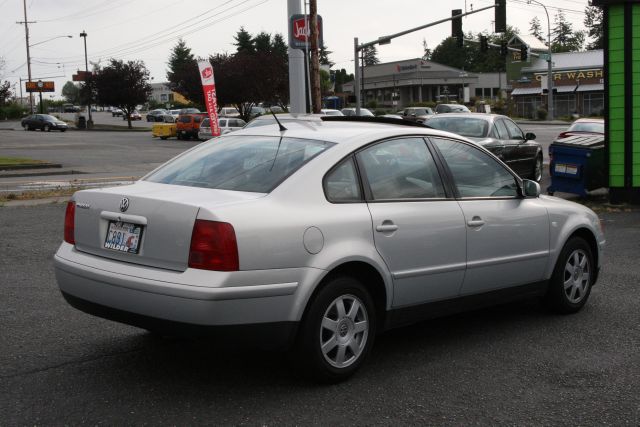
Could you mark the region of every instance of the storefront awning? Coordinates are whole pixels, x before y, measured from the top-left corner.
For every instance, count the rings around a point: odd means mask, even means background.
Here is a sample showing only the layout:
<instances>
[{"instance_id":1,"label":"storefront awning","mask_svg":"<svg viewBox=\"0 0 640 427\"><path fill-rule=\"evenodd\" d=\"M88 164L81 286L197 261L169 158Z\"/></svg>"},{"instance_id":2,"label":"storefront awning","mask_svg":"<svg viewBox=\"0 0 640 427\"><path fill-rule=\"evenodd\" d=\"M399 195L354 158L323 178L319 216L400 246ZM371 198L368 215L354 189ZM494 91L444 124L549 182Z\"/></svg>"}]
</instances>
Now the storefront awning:
<instances>
[{"instance_id":1,"label":"storefront awning","mask_svg":"<svg viewBox=\"0 0 640 427\"><path fill-rule=\"evenodd\" d=\"M593 91L604 91L604 84L600 83L601 84L586 84L578 86L577 90L578 92Z\"/></svg>"},{"instance_id":2,"label":"storefront awning","mask_svg":"<svg viewBox=\"0 0 640 427\"><path fill-rule=\"evenodd\" d=\"M535 87L533 88L515 88L511 93L512 96L525 95L537 95L541 94L542 90L540 87Z\"/></svg>"},{"instance_id":3,"label":"storefront awning","mask_svg":"<svg viewBox=\"0 0 640 427\"><path fill-rule=\"evenodd\" d=\"M576 85L566 85L562 86L555 86L554 89L556 89L556 92L561 93L568 93L575 92L576 88Z\"/></svg>"}]
</instances>

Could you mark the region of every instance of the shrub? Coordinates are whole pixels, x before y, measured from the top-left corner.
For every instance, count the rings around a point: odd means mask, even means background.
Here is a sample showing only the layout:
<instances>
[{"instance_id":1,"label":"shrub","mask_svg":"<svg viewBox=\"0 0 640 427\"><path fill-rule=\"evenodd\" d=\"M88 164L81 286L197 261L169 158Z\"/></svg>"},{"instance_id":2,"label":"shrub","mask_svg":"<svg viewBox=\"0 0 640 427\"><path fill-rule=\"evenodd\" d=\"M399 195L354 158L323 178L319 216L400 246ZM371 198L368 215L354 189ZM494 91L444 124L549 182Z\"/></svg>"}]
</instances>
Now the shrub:
<instances>
[{"instance_id":1,"label":"shrub","mask_svg":"<svg viewBox=\"0 0 640 427\"><path fill-rule=\"evenodd\" d=\"M538 120L544 120L547 118L547 114L548 114L547 110L541 107L539 107L536 111L536 115Z\"/></svg>"},{"instance_id":2,"label":"shrub","mask_svg":"<svg viewBox=\"0 0 640 427\"><path fill-rule=\"evenodd\" d=\"M26 107L23 106L17 103L13 102L0 106L0 120L15 119L20 119L25 115L27 111Z\"/></svg>"}]
</instances>

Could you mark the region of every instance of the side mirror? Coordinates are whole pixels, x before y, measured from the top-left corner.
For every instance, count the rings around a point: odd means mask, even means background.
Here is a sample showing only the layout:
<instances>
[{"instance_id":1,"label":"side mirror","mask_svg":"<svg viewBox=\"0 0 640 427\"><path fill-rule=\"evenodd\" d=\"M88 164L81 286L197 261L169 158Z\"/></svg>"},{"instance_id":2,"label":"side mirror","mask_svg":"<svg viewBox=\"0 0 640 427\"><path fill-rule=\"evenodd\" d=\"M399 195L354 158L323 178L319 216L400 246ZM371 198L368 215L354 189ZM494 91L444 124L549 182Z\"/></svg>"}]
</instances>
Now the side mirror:
<instances>
[{"instance_id":1,"label":"side mirror","mask_svg":"<svg viewBox=\"0 0 640 427\"><path fill-rule=\"evenodd\" d=\"M525 141L534 140L536 139L536 135L534 133L530 132L529 132L525 134Z\"/></svg>"},{"instance_id":2,"label":"side mirror","mask_svg":"<svg viewBox=\"0 0 640 427\"><path fill-rule=\"evenodd\" d=\"M523 181L523 187L524 197L527 198L536 198L540 196L540 187L539 183L536 182L531 180L525 179Z\"/></svg>"}]
</instances>

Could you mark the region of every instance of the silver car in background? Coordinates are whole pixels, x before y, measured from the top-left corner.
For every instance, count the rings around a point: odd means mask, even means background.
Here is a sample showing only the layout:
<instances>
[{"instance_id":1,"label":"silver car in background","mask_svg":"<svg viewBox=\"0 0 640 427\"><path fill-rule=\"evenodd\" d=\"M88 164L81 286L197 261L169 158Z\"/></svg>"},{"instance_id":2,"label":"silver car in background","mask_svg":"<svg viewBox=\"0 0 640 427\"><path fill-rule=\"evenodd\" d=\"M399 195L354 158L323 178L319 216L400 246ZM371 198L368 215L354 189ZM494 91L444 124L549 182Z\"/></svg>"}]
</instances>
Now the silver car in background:
<instances>
[{"instance_id":1,"label":"silver car in background","mask_svg":"<svg viewBox=\"0 0 640 427\"><path fill-rule=\"evenodd\" d=\"M234 118L220 117L218 120L221 132L221 135L227 134L227 133L241 129L247 124L244 120L238 118ZM203 141L213 138L210 124L210 118L205 118L200 125L198 133L198 139Z\"/></svg>"},{"instance_id":2,"label":"silver car in background","mask_svg":"<svg viewBox=\"0 0 640 427\"><path fill-rule=\"evenodd\" d=\"M582 309L598 276L605 241L597 215L585 206L541 194L538 183L522 179L487 150L460 136L416 125L363 122L327 117L322 120L288 121L282 131L275 122L222 135L215 144L201 144L171 160L132 185L78 191L68 203L64 223L64 241L55 255L55 274L63 295L72 306L91 314L158 332L208 334L279 347L293 347L303 372L325 382L345 380L362 365L379 332L427 318L520 298L539 297L557 312L572 313Z\"/></svg>"}]
</instances>

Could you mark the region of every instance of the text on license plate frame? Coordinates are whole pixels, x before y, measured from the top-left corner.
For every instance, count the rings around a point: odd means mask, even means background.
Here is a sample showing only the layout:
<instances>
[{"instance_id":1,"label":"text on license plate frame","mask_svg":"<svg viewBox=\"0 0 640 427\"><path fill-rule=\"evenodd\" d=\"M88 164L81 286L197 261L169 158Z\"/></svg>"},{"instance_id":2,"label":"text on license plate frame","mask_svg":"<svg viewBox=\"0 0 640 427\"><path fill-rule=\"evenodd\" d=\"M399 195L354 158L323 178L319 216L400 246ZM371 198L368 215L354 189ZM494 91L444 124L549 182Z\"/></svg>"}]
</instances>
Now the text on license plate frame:
<instances>
[{"instance_id":1,"label":"text on license plate frame","mask_svg":"<svg viewBox=\"0 0 640 427\"><path fill-rule=\"evenodd\" d=\"M138 254L143 231L143 225L120 221L111 220L108 224L107 231L103 247L107 249L125 253Z\"/></svg>"}]
</instances>

